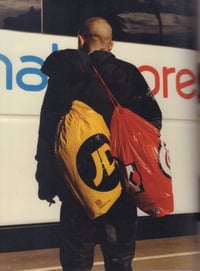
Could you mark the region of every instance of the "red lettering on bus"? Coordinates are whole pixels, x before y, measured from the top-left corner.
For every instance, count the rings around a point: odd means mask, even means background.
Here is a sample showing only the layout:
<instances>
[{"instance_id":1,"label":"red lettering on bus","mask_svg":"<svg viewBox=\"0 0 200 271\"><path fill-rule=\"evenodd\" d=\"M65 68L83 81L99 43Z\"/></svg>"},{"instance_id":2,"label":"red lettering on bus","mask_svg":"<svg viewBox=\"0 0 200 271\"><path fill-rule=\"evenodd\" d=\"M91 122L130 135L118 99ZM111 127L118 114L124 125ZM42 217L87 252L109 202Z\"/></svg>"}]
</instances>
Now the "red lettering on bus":
<instances>
[{"instance_id":1,"label":"red lettering on bus","mask_svg":"<svg viewBox=\"0 0 200 271\"><path fill-rule=\"evenodd\" d=\"M153 67L149 65L143 65L139 67L138 68L141 73L144 72L149 72L153 77L152 83L154 84L151 90L153 95L155 95L161 91L160 86L160 82L162 79L163 85L163 89L162 94L163 98L168 98L169 96L169 76L173 74L175 78L173 79L174 81L176 91L179 96L184 99L190 99L194 97L196 95L197 91L195 88L196 78L195 74L190 70L185 68L180 70L177 73L175 68L173 67L164 67L162 68L162 72L160 75L156 68ZM183 90L187 87L187 92Z\"/></svg>"},{"instance_id":2,"label":"red lettering on bus","mask_svg":"<svg viewBox=\"0 0 200 271\"><path fill-rule=\"evenodd\" d=\"M157 70L153 67L149 65L144 65L138 68L141 73L145 71L148 71L153 74L154 78L154 88L151 89L153 95L155 95L159 92L160 88L160 76Z\"/></svg>"},{"instance_id":3,"label":"red lettering on bus","mask_svg":"<svg viewBox=\"0 0 200 271\"><path fill-rule=\"evenodd\" d=\"M189 99L193 98L196 94L196 90L193 88L191 88L191 91L187 93L182 91L185 88L191 86L195 84L196 80L195 76L191 70L187 69L182 69L177 73L176 80L176 85L177 91L180 96L185 99ZM183 79L186 75L188 78L187 80L183 80Z\"/></svg>"},{"instance_id":4,"label":"red lettering on bus","mask_svg":"<svg viewBox=\"0 0 200 271\"><path fill-rule=\"evenodd\" d=\"M175 68L171 67L170 68L164 67L163 68L163 98L168 98L169 94L168 96L169 92L168 94L169 87L168 89L168 76L176 71Z\"/></svg>"}]
</instances>

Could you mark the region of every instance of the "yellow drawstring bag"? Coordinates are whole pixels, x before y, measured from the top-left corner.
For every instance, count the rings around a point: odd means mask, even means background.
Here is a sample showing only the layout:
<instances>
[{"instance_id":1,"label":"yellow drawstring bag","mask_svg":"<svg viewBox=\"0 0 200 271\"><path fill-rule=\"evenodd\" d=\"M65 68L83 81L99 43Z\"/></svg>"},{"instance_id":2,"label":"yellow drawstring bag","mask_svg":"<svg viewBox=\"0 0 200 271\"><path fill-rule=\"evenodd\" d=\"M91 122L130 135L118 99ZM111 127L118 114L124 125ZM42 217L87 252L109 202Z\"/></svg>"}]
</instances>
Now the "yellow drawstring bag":
<instances>
[{"instance_id":1,"label":"yellow drawstring bag","mask_svg":"<svg viewBox=\"0 0 200 271\"><path fill-rule=\"evenodd\" d=\"M109 143L110 137L110 133L102 116L95 111L90 107L81 101L75 100L72 104L70 111L60 120L57 129L55 144L55 152L61 171L65 178L68 186L71 190L76 199L78 199L91 219L94 219L106 213L120 196L122 188L121 189L120 177L116 163L110 153L110 147Z\"/></svg>"}]
</instances>

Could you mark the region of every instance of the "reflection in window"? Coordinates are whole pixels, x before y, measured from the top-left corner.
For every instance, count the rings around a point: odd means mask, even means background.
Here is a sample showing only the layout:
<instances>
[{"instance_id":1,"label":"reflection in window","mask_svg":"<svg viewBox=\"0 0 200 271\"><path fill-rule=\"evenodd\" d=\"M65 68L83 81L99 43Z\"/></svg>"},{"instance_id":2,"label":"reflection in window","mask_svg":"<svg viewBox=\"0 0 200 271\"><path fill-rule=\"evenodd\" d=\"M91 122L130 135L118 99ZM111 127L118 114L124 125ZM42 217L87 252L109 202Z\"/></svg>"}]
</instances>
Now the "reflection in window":
<instances>
[{"instance_id":1,"label":"reflection in window","mask_svg":"<svg viewBox=\"0 0 200 271\"><path fill-rule=\"evenodd\" d=\"M7 29L17 30L21 31L36 32L40 32L41 30L41 11L39 10L37 10L33 7L31 7L28 12L20 15L16 17L8 17L4 19L4 23L2 28Z\"/></svg>"},{"instance_id":2,"label":"reflection in window","mask_svg":"<svg viewBox=\"0 0 200 271\"><path fill-rule=\"evenodd\" d=\"M43 1L44 9L43 11L44 17L44 32L55 34L75 36L81 22L90 17L97 16L101 16L109 20L113 27L114 36L114 40L150 44L154 44L195 49L197 48L197 31L196 22L197 18L196 13L198 0L136 0L132 1L128 0L65 0L59 1L53 0Z\"/></svg>"},{"instance_id":3,"label":"reflection in window","mask_svg":"<svg viewBox=\"0 0 200 271\"><path fill-rule=\"evenodd\" d=\"M76 36L81 22L90 17L97 16L101 16L109 20L113 27L114 36L114 40L150 44L154 44L194 49L197 49L197 6L198 0L115 0L32 0L28 1L24 0L17 1L13 0L0 0L0 22L3 29L9 29L33 32L41 32L60 35Z\"/></svg>"}]
</instances>

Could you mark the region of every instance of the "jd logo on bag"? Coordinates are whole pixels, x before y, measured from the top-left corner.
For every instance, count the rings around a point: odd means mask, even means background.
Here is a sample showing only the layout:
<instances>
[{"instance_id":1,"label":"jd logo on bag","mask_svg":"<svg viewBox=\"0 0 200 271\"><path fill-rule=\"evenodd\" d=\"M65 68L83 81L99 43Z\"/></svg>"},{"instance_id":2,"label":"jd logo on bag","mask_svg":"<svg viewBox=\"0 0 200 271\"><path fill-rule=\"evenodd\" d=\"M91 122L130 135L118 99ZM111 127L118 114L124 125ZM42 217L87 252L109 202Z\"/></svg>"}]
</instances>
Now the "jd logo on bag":
<instances>
[{"instance_id":1,"label":"jd logo on bag","mask_svg":"<svg viewBox=\"0 0 200 271\"><path fill-rule=\"evenodd\" d=\"M102 116L96 112L90 107L81 101L75 100L72 104L70 111L62 118L58 125L55 143L55 151L59 164L64 175L68 186L74 195L80 202L85 209L90 218L93 219L107 212L118 198L121 193L121 186L118 171L115 162L110 153L109 138L110 140L110 133Z\"/></svg>"}]
</instances>

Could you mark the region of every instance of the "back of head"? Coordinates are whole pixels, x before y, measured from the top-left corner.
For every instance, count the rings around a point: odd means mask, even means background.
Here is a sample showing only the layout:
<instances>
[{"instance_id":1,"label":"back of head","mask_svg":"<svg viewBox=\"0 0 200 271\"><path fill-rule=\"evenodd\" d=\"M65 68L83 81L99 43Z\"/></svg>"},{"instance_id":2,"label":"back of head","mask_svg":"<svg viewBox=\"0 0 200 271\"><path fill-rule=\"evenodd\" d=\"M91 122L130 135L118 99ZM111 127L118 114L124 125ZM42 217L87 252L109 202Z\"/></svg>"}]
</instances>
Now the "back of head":
<instances>
[{"instance_id":1,"label":"back of head","mask_svg":"<svg viewBox=\"0 0 200 271\"><path fill-rule=\"evenodd\" d=\"M80 29L79 34L83 40L83 44L79 44L79 48L85 49L87 51L102 50L106 50L110 51L112 48L112 28L108 21L103 18L99 17L94 17L87 20Z\"/></svg>"}]
</instances>

